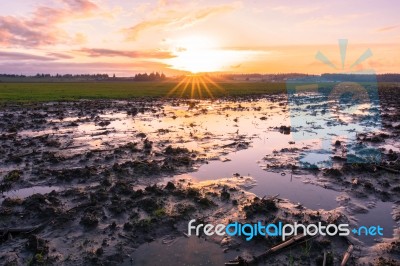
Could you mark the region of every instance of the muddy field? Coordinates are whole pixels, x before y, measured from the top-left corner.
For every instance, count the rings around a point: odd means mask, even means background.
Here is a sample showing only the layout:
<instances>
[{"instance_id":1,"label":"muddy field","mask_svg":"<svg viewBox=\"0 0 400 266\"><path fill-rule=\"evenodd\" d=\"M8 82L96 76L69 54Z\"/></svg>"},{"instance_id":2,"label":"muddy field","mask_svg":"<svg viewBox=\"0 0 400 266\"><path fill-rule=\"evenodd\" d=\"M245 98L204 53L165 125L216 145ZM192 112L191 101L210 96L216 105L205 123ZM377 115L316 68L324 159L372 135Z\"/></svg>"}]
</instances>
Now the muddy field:
<instances>
[{"instance_id":1,"label":"muddy field","mask_svg":"<svg viewBox=\"0 0 400 266\"><path fill-rule=\"evenodd\" d=\"M282 241L278 238L257 238L248 242L242 237L187 237L187 224L191 219L214 224L235 221L243 223L261 220L266 222L337 223L348 223L353 226L378 224L384 227L383 238L351 236L346 238L322 236L307 238L259 260L259 265L322 265L325 257L325 265L338 265L350 244L355 248L347 265L400 265L399 227L400 217L400 141L400 88L383 88L380 92L380 106L381 127L378 132L371 133L360 127L354 143L367 145L381 152L380 162L349 162L345 137L333 134L329 135L329 155L318 151L322 139L304 140L294 138L294 132L319 130L313 125L308 128L294 128L291 124L291 111L285 94L207 101L177 100L88 101L27 104L4 104L0 110L0 189L2 194L0 212L0 265L220 265L239 256L249 261ZM354 112L340 123L351 124L364 114Z\"/></svg>"}]
</instances>

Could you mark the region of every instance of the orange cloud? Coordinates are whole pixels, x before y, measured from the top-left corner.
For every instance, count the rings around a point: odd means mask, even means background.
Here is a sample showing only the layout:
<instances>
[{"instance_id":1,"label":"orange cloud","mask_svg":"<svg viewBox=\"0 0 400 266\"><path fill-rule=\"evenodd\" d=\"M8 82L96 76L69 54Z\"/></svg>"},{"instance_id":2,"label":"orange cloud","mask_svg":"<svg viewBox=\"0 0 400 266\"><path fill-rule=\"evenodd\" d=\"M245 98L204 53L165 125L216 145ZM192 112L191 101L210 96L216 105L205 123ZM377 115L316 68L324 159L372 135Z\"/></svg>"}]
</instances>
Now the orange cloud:
<instances>
[{"instance_id":1,"label":"orange cloud","mask_svg":"<svg viewBox=\"0 0 400 266\"><path fill-rule=\"evenodd\" d=\"M131 41L132 41L136 40L139 35L139 33L147 29L156 27L166 25L172 22L172 20L170 19L156 19L158 20L144 21L140 23L139 23L132 27L131 28L123 29L123 33L125 34L126 38L126 40Z\"/></svg>"},{"instance_id":2,"label":"orange cloud","mask_svg":"<svg viewBox=\"0 0 400 266\"><path fill-rule=\"evenodd\" d=\"M238 7L238 3L234 3L229 5L222 5L214 6L203 8L196 8L192 10L180 11L165 10L156 18L146 20L135 25L129 28L123 29L122 32L126 35L126 40L131 41L135 41L138 37L141 32L153 28L168 28L172 26L174 28L182 28L190 26L203 20L211 16L219 14L228 12L234 10ZM168 3L164 3L164 1L163 0L161 4L163 7L168 6ZM162 9L158 8L157 11L164 10Z\"/></svg>"}]
</instances>

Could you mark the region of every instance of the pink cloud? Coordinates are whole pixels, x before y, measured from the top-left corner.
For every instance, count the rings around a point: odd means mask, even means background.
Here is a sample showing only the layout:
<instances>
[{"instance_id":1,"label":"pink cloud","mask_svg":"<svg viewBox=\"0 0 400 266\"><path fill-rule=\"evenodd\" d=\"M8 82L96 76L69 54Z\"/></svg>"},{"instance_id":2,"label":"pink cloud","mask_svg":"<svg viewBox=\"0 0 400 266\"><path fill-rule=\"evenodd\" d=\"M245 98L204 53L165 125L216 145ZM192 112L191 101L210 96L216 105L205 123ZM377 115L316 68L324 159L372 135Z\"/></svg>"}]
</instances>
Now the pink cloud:
<instances>
[{"instance_id":1,"label":"pink cloud","mask_svg":"<svg viewBox=\"0 0 400 266\"><path fill-rule=\"evenodd\" d=\"M379 32L382 32L391 31L399 27L399 25L391 25L393 26L388 26L380 28L375 31Z\"/></svg>"},{"instance_id":2,"label":"pink cloud","mask_svg":"<svg viewBox=\"0 0 400 266\"><path fill-rule=\"evenodd\" d=\"M59 28L60 24L69 20L83 18L92 15L94 11L100 9L94 3L88 0L62 0L63 6L61 7L49 7L41 6L37 7L31 15L27 17L7 16L0 16L0 44L7 46L34 47L56 44L61 42L66 43L72 39L64 31Z\"/></svg>"}]
</instances>

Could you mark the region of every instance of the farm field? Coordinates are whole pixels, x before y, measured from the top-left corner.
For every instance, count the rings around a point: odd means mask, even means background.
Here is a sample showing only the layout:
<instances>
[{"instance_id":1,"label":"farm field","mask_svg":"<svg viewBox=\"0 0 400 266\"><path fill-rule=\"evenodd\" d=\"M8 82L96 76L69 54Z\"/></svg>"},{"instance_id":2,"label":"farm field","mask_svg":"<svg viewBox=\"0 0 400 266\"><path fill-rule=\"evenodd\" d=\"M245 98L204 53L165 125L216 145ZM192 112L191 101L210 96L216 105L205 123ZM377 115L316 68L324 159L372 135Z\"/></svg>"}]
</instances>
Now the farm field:
<instances>
[{"instance_id":1,"label":"farm field","mask_svg":"<svg viewBox=\"0 0 400 266\"><path fill-rule=\"evenodd\" d=\"M240 82L225 82L217 83L218 87L211 83L207 83L201 84L200 93L197 87L193 89L193 94L190 84L184 91L185 85L179 85L177 90L172 90L180 83L172 82L94 82L80 83L72 82L70 83L0 83L0 101L4 102L9 101L35 102L54 101L66 101L84 99L128 99L144 97L172 97L195 98L215 98L225 96L231 96L269 94L280 93L286 91L284 83ZM206 92L204 85L209 87L210 93Z\"/></svg>"},{"instance_id":2,"label":"farm field","mask_svg":"<svg viewBox=\"0 0 400 266\"><path fill-rule=\"evenodd\" d=\"M211 96L207 90L186 91L173 83L7 83L0 84L0 138L2 144L0 148L0 254L4 260L27 264L33 261L54 264L158 265L175 254L178 264L202 264L220 265L239 256L260 265L285 264L292 260L320 266L324 252L330 263L337 264L349 246L357 246L358 252L352 256L351 262L357 264L372 261L387 263L397 258L399 218L399 135L399 89L395 83L384 83L379 85L379 100L370 101L376 106L363 105L355 112L345 101L332 110L332 116L326 116L331 101L303 91L294 97L286 92L285 83L238 82L218 83ZM308 238L291 247L260 261L253 261L269 248L280 244L282 239L255 237L251 242L242 237L187 237L188 222L193 219L198 223L223 224L232 219L244 224L257 220L272 224L278 221L307 223L348 223L351 227L380 225L385 229L382 236L321 236ZM380 161L350 161L363 155L350 153L360 147L379 150ZM363 120L368 110L379 110L379 119ZM370 130L370 123L378 123L375 132ZM332 83L320 86L331 90ZM366 83L364 87L368 90L373 85ZM322 151L320 142L327 143ZM320 124L312 122L317 116Z\"/></svg>"}]
</instances>

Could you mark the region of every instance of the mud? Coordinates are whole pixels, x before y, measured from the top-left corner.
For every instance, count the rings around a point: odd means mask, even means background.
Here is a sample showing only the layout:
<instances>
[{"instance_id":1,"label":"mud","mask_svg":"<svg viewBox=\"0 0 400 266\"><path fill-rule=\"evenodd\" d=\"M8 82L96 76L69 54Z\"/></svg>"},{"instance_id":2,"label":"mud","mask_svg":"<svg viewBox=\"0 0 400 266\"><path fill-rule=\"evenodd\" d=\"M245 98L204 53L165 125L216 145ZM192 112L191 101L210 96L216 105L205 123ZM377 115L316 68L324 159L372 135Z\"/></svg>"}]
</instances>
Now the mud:
<instances>
[{"instance_id":1,"label":"mud","mask_svg":"<svg viewBox=\"0 0 400 266\"><path fill-rule=\"evenodd\" d=\"M6 265L83 264L104 265L175 265L177 261L191 265L209 264L216 265L239 256L249 259L280 243L280 239L272 237L247 241L240 237L186 237L187 224L190 219L214 224L235 221L243 223L261 220L266 222L341 223L372 225L379 223L386 228L384 237L379 239L348 237L318 237L302 242L266 258L259 264L274 265L322 265L323 255L327 253L328 265L337 265L350 243L356 246L349 264L371 263L377 265L395 265L400 261L399 240L399 150L399 103L394 96L400 90L387 88L380 95L381 105L382 131L374 134L363 132L357 135L357 141L362 144L367 143L380 150L382 155L381 161L372 163L348 163L345 139L335 135L330 144L331 154L312 152L320 144L317 140L299 141L293 138L293 133L299 130L291 126L286 95L278 95L209 101L179 100L85 101L2 106L0 112L0 189L2 193L0 212L0 262Z\"/></svg>"}]
</instances>

